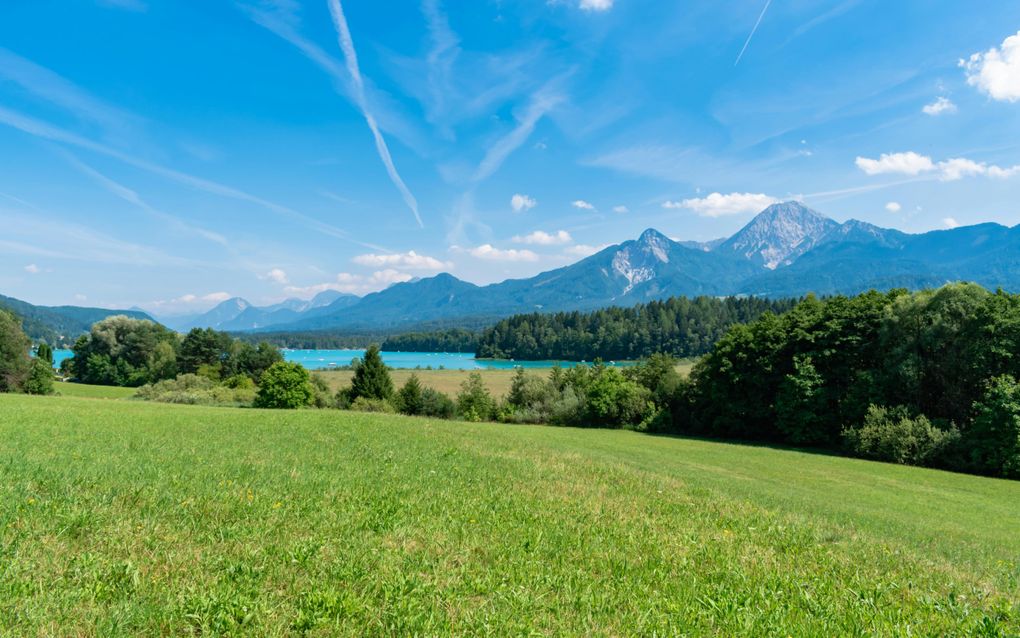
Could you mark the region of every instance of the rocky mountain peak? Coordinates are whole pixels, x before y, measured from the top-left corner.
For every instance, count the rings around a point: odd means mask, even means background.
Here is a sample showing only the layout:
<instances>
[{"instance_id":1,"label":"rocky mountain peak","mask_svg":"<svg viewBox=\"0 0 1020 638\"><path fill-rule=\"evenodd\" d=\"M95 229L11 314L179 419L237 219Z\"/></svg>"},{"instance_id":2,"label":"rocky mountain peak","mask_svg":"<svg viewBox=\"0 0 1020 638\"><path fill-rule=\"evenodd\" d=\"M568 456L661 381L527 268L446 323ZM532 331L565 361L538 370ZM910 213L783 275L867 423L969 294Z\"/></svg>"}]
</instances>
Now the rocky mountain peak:
<instances>
[{"instance_id":1,"label":"rocky mountain peak","mask_svg":"<svg viewBox=\"0 0 1020 638\"><path fill-rule=\"evenodd\" d=\"M772 205L761 212L742 229L717 249L724 252L732 251L767 269L773 270L791 263L799 256L817 245L826 235L840 225L836 222L794 200Z\"/></svg>"}]
</instances>

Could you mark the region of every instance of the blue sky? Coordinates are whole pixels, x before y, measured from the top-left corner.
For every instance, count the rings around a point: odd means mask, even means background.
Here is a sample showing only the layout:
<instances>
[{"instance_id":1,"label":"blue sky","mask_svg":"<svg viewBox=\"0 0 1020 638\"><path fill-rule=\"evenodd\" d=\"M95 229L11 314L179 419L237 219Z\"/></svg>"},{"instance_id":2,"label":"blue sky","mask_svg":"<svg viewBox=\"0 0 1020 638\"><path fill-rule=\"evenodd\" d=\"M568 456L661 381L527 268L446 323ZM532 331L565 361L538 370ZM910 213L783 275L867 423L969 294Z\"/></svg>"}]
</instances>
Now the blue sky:
<instances>
[{"instance_id":1,"label":"blue sky","mask_svg":"<svg viewBox=\"0 0 1020 638\"><path fill-rule=\"evenodd\" d=\"M946 0L691 0L399 0L383 3L364 0L39 0L3 3L0 17L0 292L38 303L142 307L163 315L198 311L234 294L262 304L331 288L363 294L396 282L444 271L477 283L534 275L654 227L675 238L705 240L733 233L770 201L797 198L840 221L853 217L911 233L983 221L1020 224L1020 92L1020 3L963 3Z\"/></svg>"}]
</instances>

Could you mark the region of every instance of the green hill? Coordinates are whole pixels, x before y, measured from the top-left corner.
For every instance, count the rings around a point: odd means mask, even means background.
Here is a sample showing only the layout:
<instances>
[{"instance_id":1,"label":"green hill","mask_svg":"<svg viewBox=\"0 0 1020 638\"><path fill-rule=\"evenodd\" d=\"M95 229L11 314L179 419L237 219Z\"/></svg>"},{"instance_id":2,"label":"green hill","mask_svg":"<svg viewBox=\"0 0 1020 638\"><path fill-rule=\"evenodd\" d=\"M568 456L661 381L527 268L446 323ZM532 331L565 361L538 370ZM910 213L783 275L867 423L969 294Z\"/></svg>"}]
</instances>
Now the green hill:
<instances>
[{"instance_id":1,"label":"green hill","mask_svg":"<svg viewBox=\"0 0 1020 638\"><path fill-rule=\"evenodd\" d=\"M87 332L93 324L107 317L115 315L125 315L140 319L153 319L144 312L131 310L117 310L72 306L37 306L15 298L0 295L0 309L7 310L22 318L24 331L34 341L45 341L51 345L64 346L71 345L78 336Z\"/></svg>"},{"instance_id":2,"label":"green hill","mask_svg":"<svg viewBox=\"0 0 1020 638\"><path fill-rule=\"evenodd\" d=\"M1020 483L798 452L611 431L463 423L328 411L267 412L61 397L0 396L0 634L5 635L612 635L1016 635L1020 630Z\"/></svg>"}]
</instances>

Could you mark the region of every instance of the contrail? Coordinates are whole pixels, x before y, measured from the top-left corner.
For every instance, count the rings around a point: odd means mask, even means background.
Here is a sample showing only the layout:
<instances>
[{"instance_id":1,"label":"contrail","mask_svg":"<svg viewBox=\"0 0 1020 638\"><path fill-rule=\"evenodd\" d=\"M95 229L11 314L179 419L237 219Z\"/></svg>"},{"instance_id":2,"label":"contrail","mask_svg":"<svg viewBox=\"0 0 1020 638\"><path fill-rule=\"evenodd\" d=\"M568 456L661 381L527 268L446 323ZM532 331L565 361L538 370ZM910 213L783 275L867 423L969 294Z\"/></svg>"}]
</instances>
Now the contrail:
<instances>
[{"instance_id":1,"label":"contrail","mask_svg":"<svg viewBox=\"0 0 1020 638\"><path fill-rule=\"evenodd\" d=\"M737 66L748 47L770 5L772 0L767 0L756 22L736 59L734 66Z\"/></svg>"},{"instance_id":2,"label":"contrail","mask_svg":"<svg viewBox=\"0 0 1020 638\"><path fill-rule=\"evenodd\" d=\"M391 180L401 193L406 204L412 211L419 226L424 227L419 214L417 202L397 171L387 146L374 117L368 108L364 87L351 34L339 0L329 0L329 7L333 22L338 34L338 41L344 56L347 69L352 78L355 100L365 119L374 137L376 148Z\"/></svg>"}]
</instances>

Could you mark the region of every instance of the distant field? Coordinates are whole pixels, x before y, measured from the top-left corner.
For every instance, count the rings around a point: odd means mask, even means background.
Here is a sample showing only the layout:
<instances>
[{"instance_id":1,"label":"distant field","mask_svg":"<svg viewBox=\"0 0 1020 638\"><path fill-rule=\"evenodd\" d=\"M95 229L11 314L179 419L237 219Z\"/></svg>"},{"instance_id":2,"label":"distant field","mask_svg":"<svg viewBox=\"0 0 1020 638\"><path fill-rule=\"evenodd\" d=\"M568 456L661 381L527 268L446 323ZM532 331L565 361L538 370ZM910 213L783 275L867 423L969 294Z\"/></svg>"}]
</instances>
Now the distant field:
<instances>
[{"instance_id":1,"label":"distant field","mask_svg":"<svg viewBox=\"0 0 1020 638\"><path fill-rule=\"evenodd\" d=\"M0 635L524 635L759 635L763 636L924 635L1016 635L1020 630L1020 483L795 452L612 431L462 423L334 411L272 412L74 398L0 395Z\"/></svg>"},{"instance_id":2,"label":"distant field","mask_svg":"<svg viewBox=\"0 0 1020 638\"><path fill-rule=\"evenodd\" d=\"M461 384L472 371L456 370L391 370L391 376L396 387L401 387L412 374L416 374L424 385L452 396L460 390ZM499 397L504 396L509 390L515 370L479 370L486 385L494 396ZM329 370L314 372L323 377L334 391L349 385L354 372L350 370ZM678 365L678 369L684 374L688 374L694 362L685 360ZM528 369L525 373L546 377L549 373L549 369Z\"/></svg>"},{"instance_id":3,"label":"distant field","mask_svg":"<svg viewBox=\"0 0 1020 638\"><path fill-rule=\"evenodd\" d=\"M85 398L114 399L121 399L133 397L136 392L136 388L127 388L108 386L89 385L65 382L59 382L54 384L55 392L62 396Z\"/></svg>"}]
</instances>

